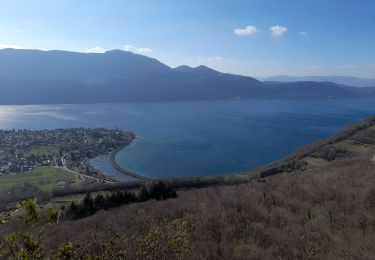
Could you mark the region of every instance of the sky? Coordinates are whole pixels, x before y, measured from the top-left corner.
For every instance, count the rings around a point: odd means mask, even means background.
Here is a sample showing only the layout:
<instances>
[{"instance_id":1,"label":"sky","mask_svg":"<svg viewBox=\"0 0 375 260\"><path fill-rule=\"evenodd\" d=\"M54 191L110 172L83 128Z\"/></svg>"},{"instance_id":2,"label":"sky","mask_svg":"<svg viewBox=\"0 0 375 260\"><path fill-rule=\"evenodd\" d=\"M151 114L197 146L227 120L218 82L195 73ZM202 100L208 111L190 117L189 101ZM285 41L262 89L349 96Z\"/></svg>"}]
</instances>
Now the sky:
<instances>
[{"instance_id":1,"label":"sky","mask_svg":"<svg viewBox=\"0 0 375 260\"><path fill-rule=\"evenodd\" d=\"M183 65L195 66L205 65L224 72L261 77L277 75L340 75L375 78L375 0L369 0L200 0L32 0L0 0L0 48L26 48L48 50L54 49L84 52L102 52L113 49L121 49L152 57L172 67Z\"/></svg>"}]
</instances>

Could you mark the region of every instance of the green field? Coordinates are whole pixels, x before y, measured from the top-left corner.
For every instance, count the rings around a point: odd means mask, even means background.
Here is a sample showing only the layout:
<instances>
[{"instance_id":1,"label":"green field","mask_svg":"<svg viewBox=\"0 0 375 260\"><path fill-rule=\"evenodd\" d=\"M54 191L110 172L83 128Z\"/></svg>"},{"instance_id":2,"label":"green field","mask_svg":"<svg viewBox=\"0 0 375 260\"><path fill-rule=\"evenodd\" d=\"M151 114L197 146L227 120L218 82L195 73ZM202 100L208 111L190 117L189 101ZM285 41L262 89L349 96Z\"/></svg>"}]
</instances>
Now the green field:
<instances>
[{"instance_id":1,"label":"green field","mask_svg":"<svg viewBox=\"0 0 375 260\"><path fill-rule=\"evenodd\" d=\"M313 166L319 166L324 165L328 163L329 162L321 158L310 157L306 157L302 159L304 161L310 165Z\"/></svg>"},{"instance_id":2,"label":"green field","mask_svg":"<svg viewBox=\"0 0 375 260\"><path fill-rule=\"evenodd\" d=\"M372 126L368 129L373 130L375 131L375 125L373 126Z\"/></svg>"},{"instance_id":3,"label":"green field","mask_svg":"<svg viewBox=\"0 0 375 260\"><path fill-rule=\"evenodd\" d=\"M60 150L58 146L39 146L41 147L36 147L28 149L23 155L27 157L33 155L37 156L41 156L46 155L46 156L51 155L58 155Z\"/></svg>"},{"instance_id":4,"label":"green field","mask_svg":"<svg viewBox=\"0 0 375 260\"><path fill-rule=\"evenodd\" d=\"M357 144L355 143L351 140L345 140L334 144L334 145L336 148L340 148L357 154L367 153L369 151L369 147L367 145Z\"/></svg>"},{"instance_id":5,"label":"green field","mask_svg":"<svg viewBox=\"0 0 375 260\"><path fill-rule=\"evenodd\" d=\"M69 172L65 171L61 169L49 167L36 167L33 171L10 175L0 176L0 192L6 191L14 187L21 185L25 183L29 183L36 186L44 191L51 191L56 188L58 183L64 181L68 183L78 183L82 181L78 176Z\"/></svg>"}]
</instances>

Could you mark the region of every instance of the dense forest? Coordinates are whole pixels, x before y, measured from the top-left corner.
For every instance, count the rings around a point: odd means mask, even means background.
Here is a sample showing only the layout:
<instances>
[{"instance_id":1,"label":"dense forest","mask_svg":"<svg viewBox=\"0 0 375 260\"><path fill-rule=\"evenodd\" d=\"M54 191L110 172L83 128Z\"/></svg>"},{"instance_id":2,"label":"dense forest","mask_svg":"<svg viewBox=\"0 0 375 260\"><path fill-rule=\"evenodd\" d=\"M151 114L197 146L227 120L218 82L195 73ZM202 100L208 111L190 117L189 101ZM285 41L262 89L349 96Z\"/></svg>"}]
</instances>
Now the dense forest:
<instances>
[{"instance_id":1,"label":"dense forest","mask_svg":"<svg viewBox=\"0 0 375 260\"><path fill-rule=\"evenodd\" d=\"M97 256L101 259L244 259L371 259L375 253L374 241L375 237L375 180L373 176L375 172L375 164L367 158L357 158L337 162L323 169L301 173L292 173L270 177L265 181L234 186L216 187L178 192L178 198L161 201L148 201L100 211L95 215L77 220L67 220L59 223L42 221L31 227L23 228L34 240L25 237L9 238L10 242L2 244L6 257L12 257L9 246L11 242L17 241L17 249L26 248L25 256L37 249L40 255L70 256L76 258L92 257ZM1 233L21 227L18 222L3 225ZM40 239L36 234L35 230L43 230ZM37 248L31 247L31 242Z\"/></svg>"}]
</instances>

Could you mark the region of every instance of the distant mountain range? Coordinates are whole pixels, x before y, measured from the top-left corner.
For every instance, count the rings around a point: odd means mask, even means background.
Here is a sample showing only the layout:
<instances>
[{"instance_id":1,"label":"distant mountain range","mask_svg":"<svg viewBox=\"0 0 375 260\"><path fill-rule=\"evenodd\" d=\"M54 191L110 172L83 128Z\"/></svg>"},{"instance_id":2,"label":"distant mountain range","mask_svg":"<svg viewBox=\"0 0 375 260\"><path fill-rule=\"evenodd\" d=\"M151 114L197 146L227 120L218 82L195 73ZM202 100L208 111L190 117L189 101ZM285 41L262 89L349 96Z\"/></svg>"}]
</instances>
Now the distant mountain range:
<instances>
[{"instance_id":1,"label":"distant mountain range","mask_svg":"<svg viewBox=\"0 0 375 260\"><path fill-rule=\"evenodd\" d=\"M229 99L268 98L358 98L375 96L375 88L359 88L346 86L329 82L316 82L310 81L286 83L276 82L262 82L251 77L222 73L204 66L194 68L186 66L171 68L155 59L125 51L115 50L100 54L94 53L84 53L61 51L50 51L3 49L0 53L0 104L39 104L121 102L135 102L197 100Z\"/></svg>"},{"instance_id":2,"label":"distant mountain range","mask_svg":"<svg viewBox=\"0 0 375 260\"><path fill-rule=\"evenodd\" d=\"M265 78L258 78L259 80L263 81L267 81L290 82L305 81L328 82L333 82L333 83L345 85L349 86L362 87L374 87L375 85L375 79L359 78L355 77L343 76L303 76L301 77L293 76L279 75L281 76L276 76Z\"/></svg>"}]
</instances>

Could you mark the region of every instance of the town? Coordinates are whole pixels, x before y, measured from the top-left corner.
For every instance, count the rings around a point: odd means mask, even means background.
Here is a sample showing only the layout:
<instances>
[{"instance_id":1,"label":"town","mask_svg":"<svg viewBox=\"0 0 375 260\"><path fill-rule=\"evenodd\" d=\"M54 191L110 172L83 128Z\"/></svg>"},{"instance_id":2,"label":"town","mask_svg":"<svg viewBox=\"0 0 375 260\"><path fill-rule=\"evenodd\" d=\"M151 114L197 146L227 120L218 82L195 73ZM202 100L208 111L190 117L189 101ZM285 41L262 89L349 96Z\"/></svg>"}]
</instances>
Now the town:
<instances>
[{"instance_id":1,"label":"town","mask_svg":"<svg viewBox=\"0 0 375 260\"><path fill-rule=\"evenodd\" d=\"M135 137L134 132L125 132L118 129L92 128L94 129L80 128L72 128L70 129L42 130L35 131L29 130L0 130L0 175L8 175L29 172L40 166L57 168L83 175L89 177L100 174L92 169L87 161L101 154L109 154L117 149L130 144Z\"/></svg>"}]
</instances>

